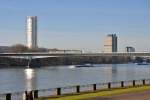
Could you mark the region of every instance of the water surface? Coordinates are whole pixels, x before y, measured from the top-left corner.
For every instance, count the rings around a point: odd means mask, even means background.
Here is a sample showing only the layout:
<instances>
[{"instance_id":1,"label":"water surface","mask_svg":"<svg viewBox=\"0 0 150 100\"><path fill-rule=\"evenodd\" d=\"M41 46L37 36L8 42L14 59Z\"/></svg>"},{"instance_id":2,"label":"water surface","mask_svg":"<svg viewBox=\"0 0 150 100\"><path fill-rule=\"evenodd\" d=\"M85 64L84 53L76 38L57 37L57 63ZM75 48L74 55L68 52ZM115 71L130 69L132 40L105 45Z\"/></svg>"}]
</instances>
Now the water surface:
<instances>
[{"instance_id":1,"label":"water surface","mask_svg":"<svg viewBox=\"0 0 150 100\"><path fill-rule=\"evenodd\" d=\"M29 90L36 89L45 89L52 88L69 86L76 85L80 85L97 83L101 83L113 81L127 80L140 79L150 79L150 65L144 65L126 64L102 64L98 65L95 65L95 67L89 67L75 68L71 66L55 66L39 68L31 69L20 68L0 69L0 93L5 93L12 92Z\"/></svg>"}]
</instances>

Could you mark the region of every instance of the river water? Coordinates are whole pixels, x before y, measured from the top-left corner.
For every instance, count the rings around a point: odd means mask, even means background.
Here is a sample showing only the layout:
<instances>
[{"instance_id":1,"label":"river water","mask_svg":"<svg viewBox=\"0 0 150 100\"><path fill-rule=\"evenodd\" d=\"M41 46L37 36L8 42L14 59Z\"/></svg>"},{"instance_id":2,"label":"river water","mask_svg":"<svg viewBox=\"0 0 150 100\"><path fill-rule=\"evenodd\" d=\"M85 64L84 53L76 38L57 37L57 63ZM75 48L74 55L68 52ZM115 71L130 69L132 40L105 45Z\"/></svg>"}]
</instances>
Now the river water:
<instances>
[{"instance_id":1,"label":"river water","mask_svg":"<svg viewBox=\"0 0 150 100\"><path fill-rule=\"evenodd\" d=\"M76 85L83 85L97 83L101 83L115 81L119 81L124 80L122 81L137 79L150 79L150 65L145 65L127 64L101 64L97 65L94 65L94 67L85 67L75 68L71 66L56 66L37 68L32 69L18 68L12 68L0 69L0 93L4 93L22 91L36 89L47 89L52 88L69 86Z\"/></svg>"}]
</instances>

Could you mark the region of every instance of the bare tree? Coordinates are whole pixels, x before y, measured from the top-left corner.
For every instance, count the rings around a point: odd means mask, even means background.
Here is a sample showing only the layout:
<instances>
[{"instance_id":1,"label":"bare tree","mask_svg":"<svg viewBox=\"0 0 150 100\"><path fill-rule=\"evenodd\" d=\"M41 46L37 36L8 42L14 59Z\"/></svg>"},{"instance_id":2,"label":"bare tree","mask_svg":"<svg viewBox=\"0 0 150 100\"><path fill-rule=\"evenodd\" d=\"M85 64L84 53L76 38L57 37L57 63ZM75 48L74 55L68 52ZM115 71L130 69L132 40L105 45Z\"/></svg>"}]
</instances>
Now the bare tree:
<instances>
[{"instance_id":1,"label":"bare tree","mask_svg":"<svg viewBox=\"0 0 150 100\"><path fill-rule=\"evenodd\" d=\"M21 44L16 44L10 47L10 52L17 53L19 53L28 52L28 48L25 46Z\"/></svg>"}]
</instances>

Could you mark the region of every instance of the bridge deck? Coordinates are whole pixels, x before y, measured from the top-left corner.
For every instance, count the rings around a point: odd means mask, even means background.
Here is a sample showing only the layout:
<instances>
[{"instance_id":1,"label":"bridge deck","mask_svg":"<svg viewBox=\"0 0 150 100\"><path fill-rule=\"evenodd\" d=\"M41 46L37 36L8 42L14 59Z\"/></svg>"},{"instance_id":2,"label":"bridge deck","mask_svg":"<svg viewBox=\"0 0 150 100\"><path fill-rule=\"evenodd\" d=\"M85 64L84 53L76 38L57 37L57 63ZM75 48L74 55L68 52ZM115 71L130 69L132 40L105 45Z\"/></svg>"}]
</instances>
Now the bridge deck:
<instances>
[{"instance_id":1,"label":"bridge deck","mask_svg":"<svg viewBox=\"0 0 150 100\"><path fill-rule=\"evenodd\" d=\"M62 57L77 56L134 56L132 57L137 56L150 56L150 52L134 52L130 53L124 52L126 53L87 53L77 54L69 53L71 54L68 53L64 54L54 53L56 54L46 53L0 53L0 56L4 56L2 57L7 56L45 56L58 57Z\"/></svg>"}]
</instances>

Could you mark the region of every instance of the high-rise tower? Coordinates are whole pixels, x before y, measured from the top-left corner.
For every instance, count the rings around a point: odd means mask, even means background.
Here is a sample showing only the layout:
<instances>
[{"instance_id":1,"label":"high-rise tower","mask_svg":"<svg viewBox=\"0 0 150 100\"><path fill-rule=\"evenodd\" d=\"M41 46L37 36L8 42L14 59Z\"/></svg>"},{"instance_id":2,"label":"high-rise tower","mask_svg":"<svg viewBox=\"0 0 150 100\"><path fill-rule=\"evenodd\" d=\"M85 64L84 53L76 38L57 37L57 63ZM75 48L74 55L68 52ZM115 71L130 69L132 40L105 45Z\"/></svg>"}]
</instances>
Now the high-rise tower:
<instances>
[{"instance_id":1,"label":"high-rise tower","mask_svg":"<svg viewBox=\"0 0 150 100\"><path fill-rule=\"evenodd\" d=\"M104 48L104 52L111 52L109 53L113 52L117 52L117 38L116 34L108 34L105 41Z\"/></svg>"},{"instance_id":2,"label":"high-rise tower","mask_svg":"<svg viewBox=\"0 0 150 100\"><path fill-rule=\"evenodd\" d=\"M27 26L26 25L27 39L27 47L31 49L33 48L37 48L37 16L27 16L26 24Z\"/></svg>"}]
</instances>

